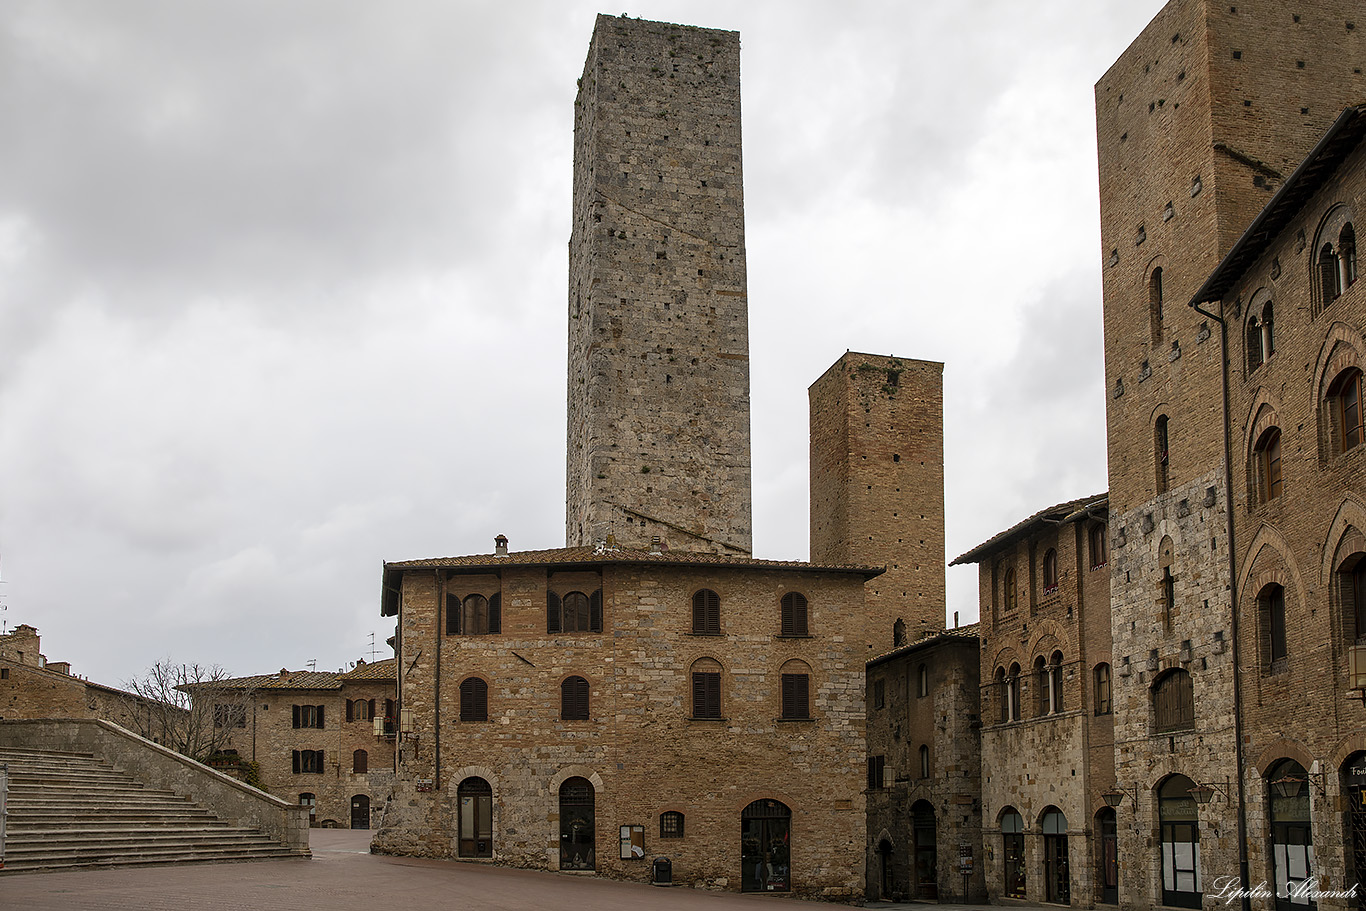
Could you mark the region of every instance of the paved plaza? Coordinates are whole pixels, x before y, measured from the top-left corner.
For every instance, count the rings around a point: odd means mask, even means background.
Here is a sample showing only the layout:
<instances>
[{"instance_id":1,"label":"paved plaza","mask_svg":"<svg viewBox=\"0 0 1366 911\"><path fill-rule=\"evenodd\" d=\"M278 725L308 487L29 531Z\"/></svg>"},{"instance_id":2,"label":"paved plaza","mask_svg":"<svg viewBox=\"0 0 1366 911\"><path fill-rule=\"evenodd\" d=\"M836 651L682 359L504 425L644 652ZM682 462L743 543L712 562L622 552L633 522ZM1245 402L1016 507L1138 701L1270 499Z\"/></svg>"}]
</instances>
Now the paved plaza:
<instances>
[{"instance_id":1,"label":"paved plaza","mask_svg":"<svg viewBox=\"0 0 1366 911\"><path fill-rule=\"evenodd\" d=\"M312 830L312 859L84 871L80 872L0 876L0 909L31 911L259 911L370 911L387 906L407 911L456 908L462 911L575 908L596 911L641 911L645 909L677 909L681 911L753 911L757 908L838 908L847 906L793 900L764 895L743 895L609 881L590 876L551 873L443 860L372 855L368 853L369 832L345 830ZM892 909L912 906L875 903L875 908ZM963 911L977 911L984 906L952 906Z\"/></svg>"}]
</instances>

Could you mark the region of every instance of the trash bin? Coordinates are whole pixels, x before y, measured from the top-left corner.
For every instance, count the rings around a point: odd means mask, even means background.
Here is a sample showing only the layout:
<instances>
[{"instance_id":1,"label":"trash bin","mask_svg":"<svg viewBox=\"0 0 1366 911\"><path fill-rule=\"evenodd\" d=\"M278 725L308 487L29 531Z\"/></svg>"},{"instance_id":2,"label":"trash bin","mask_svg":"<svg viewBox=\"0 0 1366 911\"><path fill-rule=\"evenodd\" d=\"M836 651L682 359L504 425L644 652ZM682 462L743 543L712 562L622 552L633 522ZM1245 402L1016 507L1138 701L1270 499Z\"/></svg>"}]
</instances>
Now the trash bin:
<instances>
[{"instance_id":1,"label":"trash bin","mask_svg":"<svg viewBox=\"0 0 1366 911\"><path fill-rule=\"evenodd\" d=\"M653 862L653 869L652 884L659 886L672 886L672 865L670 859L663 857L657 857Z\"/></svg>"}]
</instances>

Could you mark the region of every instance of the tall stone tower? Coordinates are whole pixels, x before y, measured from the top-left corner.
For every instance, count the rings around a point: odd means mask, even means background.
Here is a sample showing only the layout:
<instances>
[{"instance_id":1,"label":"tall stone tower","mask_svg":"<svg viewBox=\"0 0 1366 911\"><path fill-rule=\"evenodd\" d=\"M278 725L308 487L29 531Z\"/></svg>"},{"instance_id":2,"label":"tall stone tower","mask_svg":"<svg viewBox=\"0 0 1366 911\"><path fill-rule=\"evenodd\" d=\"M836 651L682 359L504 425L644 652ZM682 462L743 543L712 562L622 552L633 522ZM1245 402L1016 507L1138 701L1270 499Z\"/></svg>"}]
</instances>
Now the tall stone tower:
<instances>
[{"instance_id":1,"label":"tall stone tower","mask_svg":"<svg viewBox=\"0 0 1366 911\"><path fill-rule=\"evenodd\" d=\"M599 15L576 99L573 222L570 245L566 544L574 547L613 537L623 545L642 544L659 535L671 549L748 555L751 551L750 397L742 177L738 33Z\"/></svg>"},{"instance_id":2,"label":"tall stone tower","mask_svg":"<svg viewBox=\"0 0 1366 911\"><path fill-rule=\"evenodd\" d=\"M810 559L815 563L886 565L886 572L866 584L865 600L874 655L896 646L900 630L904 642L916 641L922 631L945 628L944 481L942 363L847 352L810 387Z\"/></svg>"}]
</instances>

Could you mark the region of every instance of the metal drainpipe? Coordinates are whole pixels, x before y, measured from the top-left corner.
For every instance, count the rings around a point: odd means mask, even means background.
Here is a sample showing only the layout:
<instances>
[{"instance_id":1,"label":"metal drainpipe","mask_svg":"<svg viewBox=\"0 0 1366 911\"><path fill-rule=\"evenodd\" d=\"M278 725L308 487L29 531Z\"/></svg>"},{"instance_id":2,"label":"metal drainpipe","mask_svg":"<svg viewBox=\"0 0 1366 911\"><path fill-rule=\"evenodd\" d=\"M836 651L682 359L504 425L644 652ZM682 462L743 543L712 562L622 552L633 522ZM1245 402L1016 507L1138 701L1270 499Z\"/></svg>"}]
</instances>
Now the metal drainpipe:
<instances>
[{"instance_id":1,"label":"metal drainpipe","mask_svg":"<svg viewBox=\"0 0 1366 911\"><path fill-rule=\"evenodd\" d=\"M1231 468L1231 446L1227 325L1222 317L1202 308L1201 301L1193 301L1189 304L1196 312L1218 323L1221 331L1220 348L1223 424L1223 437L1226 509L1226 530L1228 549L1231 640L1231 658L1233 665L1235 752L1238 845L1241 877L1245 894L1242 899L1243 911L1250 911L1249 881L1249 864L1247 852L1247 827L1245 810L1243 724L1241 695L1240 642L1238 622L1233 491Z\"/></svg>"},{"instance_id":2,"label":"metal drainpipe","mask_svg":"<svg viewBox=\"0 0 1366 911\"><path fill-rule=\"evenodd\" d=\"M434 758L434 774L432 784L434 790L440 788L441 766L441 673L443 603L443 583L441 572L438 568L434 573L436 597L435 624L436 622L434 689L434 736L433 740Z\"/></svg>"}]
</instances>

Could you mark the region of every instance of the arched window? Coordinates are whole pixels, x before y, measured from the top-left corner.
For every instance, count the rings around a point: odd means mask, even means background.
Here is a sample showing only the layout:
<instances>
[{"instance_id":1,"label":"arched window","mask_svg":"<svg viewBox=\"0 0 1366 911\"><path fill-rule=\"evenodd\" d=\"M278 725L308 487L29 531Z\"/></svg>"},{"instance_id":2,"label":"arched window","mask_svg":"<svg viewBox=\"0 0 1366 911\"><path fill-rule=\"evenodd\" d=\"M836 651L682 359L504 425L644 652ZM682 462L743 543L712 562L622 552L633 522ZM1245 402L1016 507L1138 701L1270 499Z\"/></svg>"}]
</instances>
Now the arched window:
<instances>
[{"instance_id":1,"label":"arched window","mask_svg":"<svg viewBox=\"0 0 1366 911\"><path fill-rule=\"evenodd\" d=\"M1034 686L1037 696L1037 714L1041 716L1049 714L1052 710L1051 671L1044 657L1039 655L1034 662Z\"/></svg>"},{"instance_id":2,"label":"arched window","mask_svg":"<svg viewBox=\"0 0 1366 911\"><path fill-rule=\"evenodd\" d=\"M1157 679L1152 689L1154 732L1161 733L1189 730L1194 729L1194 707L1192 679L1187 671L1178 668L1169 671Z\"/></svg>"},{"instance_id":3,"label":"arched window","mask_svg":"<svg viewBox=\"0 0 1366 911\"><path fill-rule=\"evenodd\" d=\"M796 592L789 592L783 596L780 603L781 625L781 636L808 636L808 601L803 594Z\"/></svg>"},{"instance_id":4,"label":"arched window","mask_svg":"<svg viewBox=\"0 0 1366 911\"><path fill-rule=\"evenodd\" d=\"M1005 667L997 667L994 678L994 691L998 705L998 722L1005 723L1011 720L1010 714L1008 686Z\"/></svg>"},{"instance_id":5,"label":"arched window","mask_svg":"<svg viewBox=\"0 0 1366 911\"><path fill-rule=\"evenodd\" d=\"M1002 891L1005 897L1022 899L1026 897L1026 873L1023 817L1012 807L1007 807L1001 815L1000 826L1002 837L1003 875Z\"/></svg>"},{"instance_id":6,"label":"arched window","mask_svg":"<svg viewBox=\"0 0 1366 911\"><path fill-rule=\"evenodd\" d=\"M1016 578L1014 568L1007 568L1004 574L1003 585L1003 608L1006 613L1010 613L1015 611L1017 607L1017 599Z\"/></svg>"},{"instance_id":7,"label":"arched window","mask_svg":"<svg viewBox=\"0 0 1366 911\"><path fill-rule=\"evenodd\" d=\"M1353 225L1349 222L1343 227L1339 237L1339 269L1340 283L1343 290L1353 285L1357 277L1357 269L1355 245L1355 235Z\"/></svg>"},{"instance_id":8,"label":"arched window","mask_svg":"<svg viewBox=\"0 0 1366 911\"><path fill-rule=\"evenodd\" d=\"M810 720L810 667L800 660L792 660L783 664L780 672L781 684L781 718L785 720Z\"/></svg>"},{"instance_id":9,"label":"arched window","mask_svg":"<svg viewBox=\"0 0 1366 911\"><path fill-rule=\"evenodd\" d=\"M366 750L362 749L358 749L353 752L353 773L358 774L368 773L368 754Z\"/></svg>"},{"instance_id":10,"label":"arched window","mask_svg":"<svg viewBox=\"0 0 1366 911\"><path fill-rule=\"evenodd\" d=\"M1260 502L1267 502L1280 496L1282 492L1281 434L1279 428L1272 427L1267 429L1261 436L1256 445L1255 451L1258 485L1258 497Z\"/></svg>"},{"instance_id":11,"label":"arched window","mask_svg":"<svg viewBox=\"0 0 1366 911\"><path fill-rule=\"evenodd\" d=\"M692 665L691 674L693 710L692 718L717 719L722 718L721 688L722 666L712 658L700 658Z\"/></svg>"},{"instance_id":12,"label":"arched window","mask_svg":"<svg viewBox=\"0 0 1366 911\"><path fill-rule=\"evenodd\" d=\"M1111 670L1109 663L1099 663L1094 669L1095 715L1110 715L1112 711Z\"/></svg>"},{"instance_id":13,"label":"arched window","mask_svg":"<svg viewBox=\"0 0 1366 911\"><path fill-rule=\"evenodd\" d=\"M488 687L486 681L477 677L468 677L460 683L460 721L465 722L482 722L488 720Z\"/></svg>"},{"instance_id":14,"label":"arched window","mask_svg":"<svg viewBox=\"0 0 1366 911\"><path fill-rule=\"evenodd\" d=\"M547 632L552 634L569 633L602 632L602 596L600 588L589 595L577 591L569 592L562 597L554 592L547 591Z\"/></svg>"},{"instance_id":15,"label":"arched window","mask_svg":"<svg viewBox=\"0 0 1366 911\"><path fill-rule=\"evenodd\" d=\"M1341 594L1344 621L1347 632L1348 645L1366 645L1366 553L1357 552L1341 562L1337 571L1338 587Z\"/></svg>"},{"instance_id":16,"label":"arched window","mask_svg":"<svg viewBox=\"0 0 1366 911\"><path fill-rule=\"evenodd\" d=\"M675 838L683 838L685 834L685 818L683 813L676 811L667 811L660 814L660 839Z\"/></svg>"},{"instance_id":17,"label":"arched window","mask_svg":"<svg viewBox=\"0 0 1366 911\"><path fill-rule=\"evenodd\" d=\"M1166 492L1169 485L1169 423L1167 415L1162 415L1157 418L1154 427L1154 451L1156 482L1156 489L1158 493Z\"/></svg>"},{"instance_id":18,"label":"arched window","mask_svg":"<svg viewBox=\"0 0 1366 911\"><path fill-rule=\"evenodd\" d=\"M918 666L917 675L917 697L922 698L929 695L929 670L927 664L922 664Z\"/></svg>"},{"instance_id":19,"label":"arched window","mask_svg":"<svg viewBox=\"0 0 1366 911\"><path fill-rule=\"evenodd\" d=\"M446 635L477 635L501 633L500 595L496 593L490 597L479 594L472 594L462 598L456 593L446 593Z\"/></svg>"},{"instance_id":20,"label":"arched window","mask_svg":"<svg viewBox=\"0 0 1366 911\"><path fill-rule=\"evenodd\" d=\"M1163 309L1164 300L1163 281L1163 270L1160 266L1153 269L1149 279L1150 333L1154 344L1160 341L1162 333L1164 316Z\"/></svg>"},{"instance_id":21,"label":"arched window","mask_svg":"<svg viewBox=\"0 0 1366 911\"><path fill-rule=\"evenodd\" d=\"M1158 808L1160 827L1162 870L1162 905L1195 908L1202 908L1202 887L1200 865L1199 823L1196 802L1190 792L1195 786L1193 781L1184 775L1175 774L1165 779L1158 788Z\"/></svg>"},{"instance_id":22,"label":"arched window","mask_svg":"<svg viewBox=\"0 0 1366 911\"><path fill-rule=\"evenodd\" d=\"M1044 838L1045 901L1065 905L1070 904L1069 859L1067 837L1068 823L1064 814L1057 807L1049 806L1041 816L1041 827Z\"/></svg>"},{"instance_id":23,"label":"arched window","mask_svg":"<svg viewBox=\"0 0 1366 911\"><path fill-rule=\"evenodd\" d=\"M702 589L694 594L692 602L692 633L698 635L720 635L721 631L719 615L719 596L716 592L706 589Z\"/></svg>"},{"instance_id":24,"label":"arched window","mask_svg":"<svg viewBox=\"0 0 1366 911\"><path fill-rule=\"evenodd\" d=\"M928 745L921 745L919 749L919 769L920 767L919 777L923 779L931 778L930 752Z\"/></svg>"},{"instance_id":25,"label":"arched window","mask_svg":"<svg viewBox=\"0 0 1366 911\"><path fill-rule=\"evenodd\" d=\"M1363 389L1362 372L1356 368L1349 368L1337 377L1329 388L1329 397L1337 443L1338 452L1345 452L1361 444L1366 435L1363 423L1362 393Z\"/></svg>"},{"instance_id":26,"label":"arched window","mask_svg":"<svg viewBox=\"0 0 1366 911\"><path fill-rule=\"evenodd\" d=\"M1338 258L1331 243L1326 243L1321 247L1319 257L1319 265L1320 285L1322 301L1325 306L1335 300L1341 294L1342 288L1340 284Z\"/></svg>"},{"instance_id":27,"label":"arched window","mask_svg":"<svg viewBox=\"0 0 1366 911\"><path fill-rule=\"evenodd\" d=\"M1274 673L1284 669L1284 663L1288 656L1286 633L1285 598L1284 588L1278 584L1272 583L1267 585L1259 592L1257 600L1263 643L1262 649L1264 666L1267 672Z\"/></svg>"},{"instance_id":28,"label":"arched window","mask_svg":"<svg viewBox=\"0 0 1366 911\"><path fill-rule=\"evenodd\" d=\"M1064 711L1063 690L1063 655L1061 651L1055 651L1051 657L1050 664L1050 681L1049 685L1051 705L1051 712L1058 713Z\"/></svg>"},{"instance_id":29,"label":"arched window","mask_svg":"<svg viewBox=\"0 0 1366 911\"><path fill-rule=\"evenodd\" d=\"M1108 564L1108 552L1107 531L1104 525L1094 524L1089 531L1089 536L1091 567L1094 571Z\"/></svg>"},{"instance_id":30,"label":"arched window","mask_svg":"<svg viewBox=\"0 0 1366 911\"><path fill-rule=\"evenodd\" d=\"M589 685L586 679L580 676L570 676L563 681L561 685L562 706L561 713L562 720L586 720L590 717L589 712Z\"/></svg>"},{"instance_id":31,"label":"arched window","mask_svg":"<svg viewBox=\"0 0 1366 911\"><path fill-rule=\"evenodd\" d=\"M1051 595L1057 592L1058 586L1058 565L1056 549L1050 548L1045 553L1043 560L1043 587L1045 596Z\"/></svg>"},{"instance_id":32,"label":"arched window","mask_svg":"<svg viewBox=\"0 0 1366 911\"><path fill-rule=\"evenodd\" d=\"M464 857L492 857L492 788L484 778L472 777L461 781L457 788L459 821L458 855Z\"/></svg>"}]
</instances>

